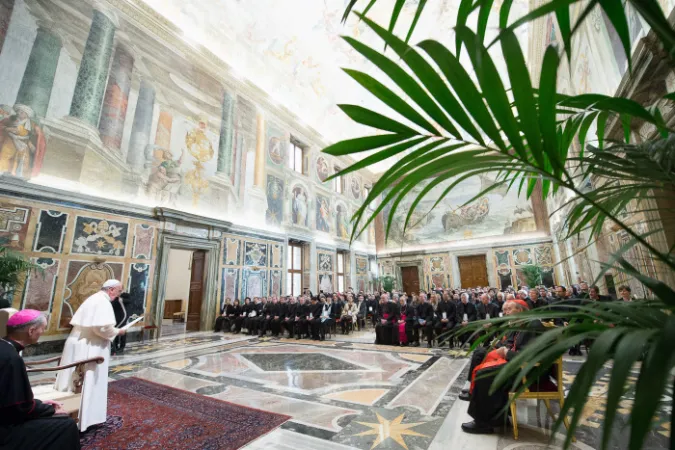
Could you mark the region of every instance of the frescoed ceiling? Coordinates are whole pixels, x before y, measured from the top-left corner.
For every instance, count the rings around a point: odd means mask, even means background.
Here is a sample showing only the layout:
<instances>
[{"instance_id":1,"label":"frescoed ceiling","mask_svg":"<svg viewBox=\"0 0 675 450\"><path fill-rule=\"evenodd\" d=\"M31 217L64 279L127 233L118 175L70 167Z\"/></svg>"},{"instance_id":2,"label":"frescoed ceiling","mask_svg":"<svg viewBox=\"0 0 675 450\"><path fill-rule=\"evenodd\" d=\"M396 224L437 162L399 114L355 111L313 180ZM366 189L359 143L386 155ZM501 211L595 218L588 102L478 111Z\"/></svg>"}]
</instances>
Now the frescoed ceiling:
<instances>
[{"instance_id":1,"label":"frescoed ceiling","mask_svg":"<svg viewBox=\"0 0 675 450\"><path fill-rule=\"evenodd\" d=\"M346 138L367 134L369 130L350 121L337 107L337 103L349 103L386 111L383 107L342 71L343 67L361 70L376 76L376 69L340 38L341 34L350 36L378 49L383 49L381 40L354 16L344 24L340 21L348 0L143 0L151 7L181 29L187 42L204 46L233 68L233 75L254 84L266 92L272 100L296 114L301 121L315 129L330 143ZM437 0L429 3L410 42L433 38L454 49L454 26L459 0ZM386 27L393 5L393 0L380 0L368 16ZM399 35L406 33L416 9L417 1L407 1L396 29ZM527 0L515 0L511 14L512 21L527 12ZM527 26L518 30L520 40L527 55ZM372 168L373 172L382 171L395 162L391 160ZM496 23L489 23L488 34L494 36L497 30ZM494 7L499 9L503 0L496 0ZM389 50L388 55L396 60L396 56Z\"/></svg>"}]
</instances>

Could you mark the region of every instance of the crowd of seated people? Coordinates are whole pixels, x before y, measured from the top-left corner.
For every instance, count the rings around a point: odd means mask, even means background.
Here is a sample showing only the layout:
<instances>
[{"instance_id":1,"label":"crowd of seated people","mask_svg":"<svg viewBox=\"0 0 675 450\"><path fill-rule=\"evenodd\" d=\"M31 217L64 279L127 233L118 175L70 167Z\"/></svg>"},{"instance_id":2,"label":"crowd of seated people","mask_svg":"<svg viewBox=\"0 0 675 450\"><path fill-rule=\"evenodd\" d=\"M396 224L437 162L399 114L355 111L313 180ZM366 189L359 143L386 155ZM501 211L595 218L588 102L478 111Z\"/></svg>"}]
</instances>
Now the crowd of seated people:
<instances>
[{"instance_id":1,"label":"crowd of seated people","mask_svg":"<svg viewBox=\"0 0 675 450\"><path fill-rule=\"evenodd\" d=\"M480 287L468 289L436 289L410 294L394 290L390 293L384 291L367 293L361 292L307 294L298 296L245 298L243 303L237 300L226 299L215 325L215 331L220 331L262 336L269 332L273 337L286 336L297 339L324 340L327 332L340 329L345 335L354 329L365 329L367 324L372 324L376 333L376 345L420 346L423 341L430 348L436 345L440 347L466 344L469 334L463 334L457 339L449 339L450 331L476 321L502 316L505 302L511 300L523 300L530 310L561 301L610 301L611 297L601 295L598 287L582 282L578 285L528 288L522 285L518 290L510 287L503 290L491 287ZM621 286L619 290L622 300L631 299L629 286ZM580 349L573 348L571 354L580 354ZM556 325L564 325L564 319L556 320Z\"/></svg>"}]
</instances>

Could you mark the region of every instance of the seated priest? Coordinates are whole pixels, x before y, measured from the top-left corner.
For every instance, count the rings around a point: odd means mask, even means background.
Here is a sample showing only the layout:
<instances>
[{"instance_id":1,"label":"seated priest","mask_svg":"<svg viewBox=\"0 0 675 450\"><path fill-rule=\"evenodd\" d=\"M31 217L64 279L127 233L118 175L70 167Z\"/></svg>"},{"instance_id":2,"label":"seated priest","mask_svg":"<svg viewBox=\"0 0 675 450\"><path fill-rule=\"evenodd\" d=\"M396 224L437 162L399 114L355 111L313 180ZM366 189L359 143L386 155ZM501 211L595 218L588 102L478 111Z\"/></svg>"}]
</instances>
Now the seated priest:
<instances>
[{"instance_id":1,"label":"seated priest","mask_svg":"<svg viewBox=\"0 0 675 450\"><path fill-rule=\"evenodd\" d=\"M534 320L529 323L527 331L516 331L508 335L499 347L489 352L478 365L474 367L478 354L472 358L470 395L468 413L475 421L461 424L462 430L468 433L481 434L493 433L495 428L506 424L505 408L508 403L508 393L512 383L508 382L491 394L490 390L498 370L517 355L529 342L546 329L539 320ZM520 300L505 303L505 315L512 315L529 309L527 302ZM552 383L550 376L546 375L534 383Z\"/></svg>"},{"instance_id":2,"label":"seated priest","mask_svg":"<svg viewBox=\"0 0 675 450\"><path fill-rule=\"evenodd\" d=\"M80 449L79 429L74 420L64 413L59 402L51 401L41 401L34 398L25 365L20 353L25 346L36 343L45 330L47 324L46 317L37 310L24 309L12 315L7 322L7 336L0 340L0 449L28 449L32 450L49 449Z\"/></svg>"}]
</instances>

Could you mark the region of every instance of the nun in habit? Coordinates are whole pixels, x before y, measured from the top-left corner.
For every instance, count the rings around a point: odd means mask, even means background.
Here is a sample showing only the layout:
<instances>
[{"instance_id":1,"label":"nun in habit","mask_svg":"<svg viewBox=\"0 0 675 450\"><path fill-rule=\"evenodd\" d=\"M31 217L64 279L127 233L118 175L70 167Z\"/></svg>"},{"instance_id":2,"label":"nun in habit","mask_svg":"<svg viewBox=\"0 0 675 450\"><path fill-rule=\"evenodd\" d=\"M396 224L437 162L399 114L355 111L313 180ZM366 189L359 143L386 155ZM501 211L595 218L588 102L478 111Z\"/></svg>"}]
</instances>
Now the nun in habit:
<instances>
[{"instance_id":1,"label":"nun in habit","mask_svg":"<svg viewBox=\"0 0 675 450\"><path fill-rule=\"evenodd\" d=\"M85 300L73 316L70 323L73 327L70 334L65 343L60 364L65 365L80 360L98 357L103 357L105 361L101 364L91 363L85 372L81 406L79 414L79 427L82 432L91 426L104 423L106 419L107 407L108 371L110 356L111 342L119 335L124 335L127 331L114 327L117 323L111 301L120 296L123 288L121 283L116 280L108 280L103 285L102 289ZM59 371L55 385L56 390L66 392L71 391L74 368Z\"/></svg>"}]
</instances>

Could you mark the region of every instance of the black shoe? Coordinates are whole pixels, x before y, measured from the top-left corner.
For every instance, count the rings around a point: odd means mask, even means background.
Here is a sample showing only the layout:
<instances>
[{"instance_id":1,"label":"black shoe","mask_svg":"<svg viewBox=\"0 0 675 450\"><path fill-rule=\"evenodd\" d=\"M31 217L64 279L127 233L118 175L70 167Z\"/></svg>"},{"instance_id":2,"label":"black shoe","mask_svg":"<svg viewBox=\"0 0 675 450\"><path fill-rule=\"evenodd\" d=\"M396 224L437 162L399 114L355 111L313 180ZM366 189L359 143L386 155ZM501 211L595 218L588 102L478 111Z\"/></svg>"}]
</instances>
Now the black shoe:
<instances>
[{"instance_id":1,"label":"black shoe","mask_svg":"<svg viewBox=\"0 0 675 450\"><path fill-rule=\"evenodd\" d=\"M460 393L459 398L460 400L465 401L470 401L470 394L467 390L467 392L464 392Z\"/></svg>"},{"instance_id":2,"label":"black shoe","mask_svg":"<svg viewBox=\"0 0 675 450\"><path fill-rule=\"evenodd\" d=\"M494 434L494 429L491 425L478 423L475 421L463 423L460 428L465 432L473 434Z\"/></svg>"}]
</instances>

